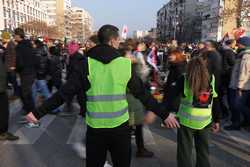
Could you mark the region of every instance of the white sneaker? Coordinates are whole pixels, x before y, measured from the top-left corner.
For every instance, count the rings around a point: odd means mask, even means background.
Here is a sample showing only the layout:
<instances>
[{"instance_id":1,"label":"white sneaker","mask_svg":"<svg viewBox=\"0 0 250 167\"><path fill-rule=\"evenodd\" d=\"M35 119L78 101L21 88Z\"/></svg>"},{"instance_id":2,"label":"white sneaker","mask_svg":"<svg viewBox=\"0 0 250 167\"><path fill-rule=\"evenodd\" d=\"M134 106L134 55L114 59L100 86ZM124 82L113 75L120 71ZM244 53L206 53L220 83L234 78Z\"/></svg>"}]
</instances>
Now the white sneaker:
<instances>
[{"instance_id":1,"label":"white sneaker","mask_svg":"<svg viewBox=\"0 0 250 167\"><path fill-rule=\"evenodd\" d=\"M25 126L28 128L39 128L40 127L40 123L39 122L37 123L27 123Z\"/></svg>"}]
</instances>

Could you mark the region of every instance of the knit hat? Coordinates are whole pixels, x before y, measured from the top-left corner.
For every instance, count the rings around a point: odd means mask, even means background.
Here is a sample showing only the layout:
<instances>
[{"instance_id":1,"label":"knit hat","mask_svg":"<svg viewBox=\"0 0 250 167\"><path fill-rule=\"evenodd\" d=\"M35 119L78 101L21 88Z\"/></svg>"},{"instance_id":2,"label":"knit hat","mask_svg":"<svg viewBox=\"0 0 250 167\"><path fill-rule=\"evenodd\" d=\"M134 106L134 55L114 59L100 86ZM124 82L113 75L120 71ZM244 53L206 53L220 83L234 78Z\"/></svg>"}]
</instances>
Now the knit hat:
<instances>
[{"instance_id":1,"label":"knit hat","mask_svg":"<svg viewBox=\"0 0 250 167\"><path fill-rule=\"evenodd\" d=\"M4 32L1 34L1 38L5 40L9 40L11 38L9 33L8 32Z\"/></svg>"},{"instance_id":2,"label":"knit hat","mask_svg":"<svg viewBox=\"0 0 250 167\"><path fill-rule=\"evenodd\" d=\"M250 47L250 37L246 36L244 37L242 37L238 39L237 43L238 43L247 47Z\"/></svg>"}]
</instances>

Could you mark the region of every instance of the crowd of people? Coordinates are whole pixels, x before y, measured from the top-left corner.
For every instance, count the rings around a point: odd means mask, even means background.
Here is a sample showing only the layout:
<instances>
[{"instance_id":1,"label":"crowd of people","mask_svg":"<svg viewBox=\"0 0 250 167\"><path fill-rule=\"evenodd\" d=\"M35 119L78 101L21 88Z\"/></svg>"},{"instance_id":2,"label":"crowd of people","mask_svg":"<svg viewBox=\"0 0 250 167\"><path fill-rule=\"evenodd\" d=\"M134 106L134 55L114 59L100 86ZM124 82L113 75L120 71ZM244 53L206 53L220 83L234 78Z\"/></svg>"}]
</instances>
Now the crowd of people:
<instances>
[{"instance_id":1,"label":"crowd of people","mask_svg":"<svg viewBox=\"0 0 250 167\"><path fill-rule=\"evenodd\" d=\"M17 28L14 32L13 38L7 33L3 33L0 49L0 140L16 140L20 138L8 132L9 108L9 101L20 98L23 104L21 123L25 123L28 128L38 128L42 122L38 120L47 114L72 115L74 109L72 105L75 95L80 106L79 114L85 118L87 124L86 145L86 159L87 167L101 167L105 164L107 151L111 153L112 160L115 167L129 167L131 159L131 136L135 136L137 148L136 157L153 157L154 153L145 148L143 134L143 125L153 123L158 115L162 120L162 126L168 128L178 128L177 143L177 161L179 167L192 166L192 158L193 138L196 147L197 157L197 166L210 167L208 145L210 129L216 134L220 129L221 120L231 124L222 128L226 130L238 130L250 126L250 37L245 36L238 39L229 39L219 42L210 40L196 44L180 43L174 40L164 44L149 40L145 41L132 39L121 40L119 36L119 29L111 25L104 25L98 32L97 36L92 36L86 45L82 45L74 41L67 43L61 43L57 41L46 41L41 38L27 39L23 29ZM8 97L7 90L13 88L12 96ZM66 69L66 78L62 76ZM65 103L65 107L61 106Z\"/></svg>"}]
</instances>

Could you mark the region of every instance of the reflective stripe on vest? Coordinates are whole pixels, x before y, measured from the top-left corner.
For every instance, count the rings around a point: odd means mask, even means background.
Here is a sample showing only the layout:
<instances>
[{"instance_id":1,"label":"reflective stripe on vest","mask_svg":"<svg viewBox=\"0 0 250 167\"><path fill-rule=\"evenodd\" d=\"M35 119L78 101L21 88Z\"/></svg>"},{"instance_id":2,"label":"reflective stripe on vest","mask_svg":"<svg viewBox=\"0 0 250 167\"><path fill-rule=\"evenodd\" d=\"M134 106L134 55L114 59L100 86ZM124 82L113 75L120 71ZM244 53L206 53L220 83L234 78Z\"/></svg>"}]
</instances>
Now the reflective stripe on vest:
<instances>
[{"instance_id":1,"label":"reflective stripe on vest","mask_svg":"<svg viewBox=\"0 0 250 167\"><path fill-rule=\"evenodd\" d=\"M179 116L187 119L191 121L206 121L211 118L211 114L210 116L195 116L190 114L186 112L180 111L178 114Z\"/></svg>"},{"instance_id":2,"label":"reflective stripe on vest","mask_svg":"<svg viewBox=\"0 0 250 167\"><path fill-rule=\"evenodd\" d=\"M107 101L113 101L126 100L126 95L124 94L120 94L122 95L104 95L92 96L88 96L87 99L89 102L99 102L104 101L102 102Z\"/></svg>"},{"instance_id":3,"label":"reflective stripe on vest","mask_svg":"<svg viewBox=\"0 0 250 167\"><path fill-rule=\"evenodd\" d=\"M127 112L128 112L128 107L125 108L119 111L113 112L90 112L88 111L87 113L89 117L96 119L108 119L115 118L119 117L123 115Z\"/></svg>"},{"instance_id":4,"label":"reflective stripe on vest","mask_svg":"<svg viewBox=\"0 0 250 167\"><path fill-rule=\"evenodd\" d=\"M181 99L181 103L177 115L179 118L181 126L182 125L193 129L197 129L199 130L204 128L210 124L212 120L212 102L208 107L204 108L197 108L193 106L193 97L192 92L189 87L186 79L185 77L184 90L184 95L186 96ZM215 90L215 79L213 75L212 78L211 85L213 89L213 98L218 96Z\"/></svg>"},{"instance_id":5,"label":"reflective stripe on vest","mask_svg":"<svg viewBox=\"0 0 250 167\"><path fill-rule=\"evenodd\" d=\"M107 64L105 64L97 60L93 59L89 57L88 60L89 73L88 77L91 87L86 93L87 97L87 108L86 121L87 125L93 128L116 128L124 123L129 120L128 105L126 97L126 93L127 85L131 77L131 61L128 59L123 57L119 57Z\"/></svg>"}]
</instances>

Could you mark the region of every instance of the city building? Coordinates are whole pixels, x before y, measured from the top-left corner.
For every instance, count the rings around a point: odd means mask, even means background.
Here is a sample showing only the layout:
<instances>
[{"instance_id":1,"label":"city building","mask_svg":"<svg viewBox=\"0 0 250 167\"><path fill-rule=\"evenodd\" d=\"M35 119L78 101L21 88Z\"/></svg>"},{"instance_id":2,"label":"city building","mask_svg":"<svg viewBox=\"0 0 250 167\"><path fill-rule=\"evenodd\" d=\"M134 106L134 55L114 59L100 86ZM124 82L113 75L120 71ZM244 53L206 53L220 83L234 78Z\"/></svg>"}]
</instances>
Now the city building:
<instances>
[{"instance_id":1,"label":"city building","mask_svg":"<svg viewBox=\"0 0 250 167\"><path fill-rule=\"evenodd\" d=\"M177 39L177 40L182 42L189 41L196 41L200 39L201 33L201 18L200 14L197 10L197 0L171 0L166 4L158 11L157 16L157 36L161 41L165 41L173 39Z\"/></svg>"},{"instance_id":2,"label":"city building","mask_svg":"<svg viewBox=\"0 0 250 167\"><path fill-rule=\"evenodd\" d=\"M148 37L155 40L156 38L157 40L157 29L155 28L151 28L148 32L148 34L149 32Z\"/></svg>"},{"instance_id":3,"label":"city building","mask_svg":"<svg viewBox=\"0 0 250 167\"><path fill-rule=\"evenodd\" d=\"M71 16L72 32L72 39L76 39L79 42L83 42L91 36L93 31L93 20L90 14L85 10L81 8L77 7L73 7L72 10Z\"/></svg>"},{"instance_id":4,"label":"city building","mask_svg":"<svg viewBox=\"0 0 250 167\"><path fill-rule=\"evenodd\" d=\"M224 7L224 3L220 0L204 0L199 2L200 10L202 17L202 35L201 39L202 41L209 40L216 40L216 41L221 39L223 35L223 27L222 11Z\"/></svg>"},{"instance_id":5,"label":"city building","mask_svg":"<svg viewBox=\"0 0 250 167\"><path fill-rule=\"evenodd\" d=\"M72 30L71 20L70 15L71 17L71 0L40 0L43 4L47 6L48 22L49 25L51 26L55 26L55 27L60 34L60 38L64 38L70 39L71 37L71 28Z\"/></svg>"},{"instance_id":6,"label":"city building","mask_svg":"<svg viewBox=\"0 0 250 167\"><path fill-rule=\"evenodd\" d=\"M209 40L221 40L227 32L232 32L235 28L239 27L238 23L237 6L238 1L226 0L171 0L166 4L158 11L157 16L157 36L159 40L164 41L176 39L180 42L193 42ZM248 34L250 34L250 5L244 3L250 3L248 0L243 0L243 4L242 11L241 17L245 17L240 19L243 27L247 30Z\"/></svg>"},{"instance_id":7,"label":"city building","mask_svg":"<svg viewBox=\"0 0 250 167\"><path fill-rule=\"evenodd\" d=\"M136 39L141 39L149 35L149 32L147 31L140 30L136 30L135 32L134 30L133 37Z\"/></svg>"},{"instance_id":8,"label":"city building","mask_svg":"<svg viewBox=\"0 0 250 167\"><path fill-rule=\"evenodd\" d=\"M250 9L245 8L244 6L244 0L241 9L241 13L248 12L249 17L246 17L246 15L242 14L241 15L242 18L239 18L237 11L238 4L238 1L224 0L203 0L201 3L202 8L203 6L202 13L203 18L202 21L202 36L201 40L216 40L218 41L222 39L225 35L229 33L230 34L234 29L239 27L239 25L238 21L242 22L241 23L241 25L249 34L250 30L250 25L249 20L250 22L250 17L249 13ZM249 3L249 1L245 1L245 2Z\"/></svg>"},{"instance_id":9,"label":"city building","mask_svg":"<svg viewBox=\"0 0 250 167\"><path fill-rule=\"evenodd\" d=\"M23 25L31 23L37 23L45 26L48 20L48 16L46 10L46 5L42 4L40 0L0 0L0 31L12 31L16 28ZM31 34L34 33L35 29L31 27L27 29L27 32ZM42 33L42 26L41 28L41 32L35 32L38 33Z\"/></svg>"}]
</instances>

